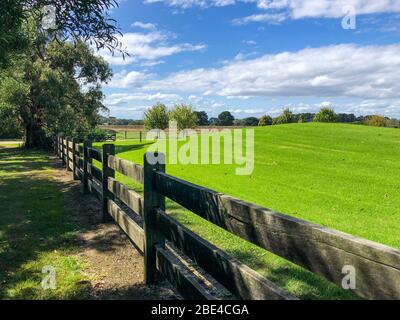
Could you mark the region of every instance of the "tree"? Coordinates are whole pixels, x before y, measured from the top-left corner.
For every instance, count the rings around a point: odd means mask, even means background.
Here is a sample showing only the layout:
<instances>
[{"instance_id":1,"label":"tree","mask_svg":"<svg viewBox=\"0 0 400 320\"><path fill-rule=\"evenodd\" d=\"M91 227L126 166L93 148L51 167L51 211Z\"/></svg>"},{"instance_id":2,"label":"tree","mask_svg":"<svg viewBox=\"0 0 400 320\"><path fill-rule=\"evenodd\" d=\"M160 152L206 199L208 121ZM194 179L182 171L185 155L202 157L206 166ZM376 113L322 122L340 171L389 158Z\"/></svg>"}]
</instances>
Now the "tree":
<instances>
[{"instance_id":1,"label":"tree","mask_svg":"<svg viewBox=\"0 0 400 320\"><path fill-rule=\"evenodd\" d=\"M258 126L259 120L258 118L254 117L249 117L242 119L242 125L245 126Z\"/></svg>"},{"instance_id":2,"label":"tree","mask_svg":"<svg viewBox=\"0 0 400 320\"><path fill-rule=\"evenodd\" d=\"M205 126L209 125L209 122L207 113L204 111L194 111L197 117L197 125L200 126Z\"/></svg>"},{"instance_id":3,"label":"tree","mask_svg":"<svg viewBox=\"0 0 400 320\"><path fill-rule=\"evenodd\" d=\"M209 125L212 126L218 126L219 124L219 119L214 117L211 117L209 120Z\"/></svg>"},{"instance_id":4,"label":"tree","mask_svg":"<svg viewBox=\"0 0 400 320\"><path fill-rule=\"evenodd\" d=\"M220 113L218 117L218 125L223 126L232 126L234 122L235 119L233 115L228 111L223 111L225 112Z\"/></svg>"},{"instance_id":5,"label":"tree","mask_svg":"<svg viewBox=\"0 0 400 320\"><path fill-rule=\"evenodd\" d=\"M103 58L95 56L87 44L80 41L74 44L55 41L48 42L36 33L37 24L31 19L25 27L30 44L28 48L11 59L9 68L3 69L0 75L2 90L0 98L2 105L13 110L15 124L21 124L24 130L26 148L47 147L52 143L52 137L61 132L68 135L83 135L93 128L97 123L99 110L107 110L102 103L103 95L101 91L101 83L109 80L113 74ZM44 48L39 54L37 46ZM83 83L87 89L82 90Z\"/></svg>"},{"instance_id":6,"label":"tree","mask_svg":"<svg viewBox=\"0 0 400 320\"><path fill-rule=\"evenodd\" d=\"M157 103L157 104L153 106L144 113L144 124L145 128L149 130L154 129L158 129L163 130L167 128L168 128L169 122L169 118L167 109L165 105L160 103Z\"/></svg>"},{"instance_id":7,"label":"tree","mask_svg":"<svg viewBox=\"0 0 400 320\"><path fill-rule=\"evenodd\" d=\"M337 116L335 112L332 109L328 108L321 108L319 112L315 115L313 121L316 122L323 122L330 123L337 122Z\"/></svg>"},{"instance_id":8,"label":"tree","mask_svg":"<svg viewBox=\"0 0 400 320\"><path fill-rule=\"evenodd\" d=\"M261 117L258 123L258 126L267 126L272 124L272 118L270 116L266 115L265 115Z\"/></svg>"},{"instance_id":9,"label":"tree","mask_svg":"<svg viewBox=\"0 0 400 320\"><path fill-rule=\"evenodd\" d=\"M74 0L70 1L60 0L2 0L0 4L0 65L7 63L10 56L16 52L27 48L26 35L23 31L23 23L30 18L36 21L41 22L44 16L44 6L50 6L54 8L55 16L55 28L51 30L46 30L40 23L36 31L43 37L48 37L49 42L55 40L59 42L70 41L76 42L81 41L88 42L95 45L99 49L106 48L113 52L116 50L126 54L121 48L121 44L118 37L120 33L115 20L110 17L109 13L111 9L118 6L118 0L90 0L84 1Z\"/></svg>"},{"instance_id":10,"label":"tree","mask_svg":"<svg viewBox=\"0 0 400 320\"><path fill-rule=\"evenodd\" d=\"M186 129L193 128L197 125L198 118L192 107L184 104L179 104L181 105L177 105L170 111L169 116L170 120L173 120L177 122L177 126L178 130L182 130Z\"/></svg>"},{"instance_id":11,"label":"tree","mask_svg":"<svg viewBox=\"0 0 400 320\"><path fill-rule=\"evenodd\" d=\"M273 119L273 123L274 125L278 124L282 124L293 123L294 121L294 116L292 112L287 108L288 109L285 109L281 115L276 118Z\"/></svg>"}]
</instances>

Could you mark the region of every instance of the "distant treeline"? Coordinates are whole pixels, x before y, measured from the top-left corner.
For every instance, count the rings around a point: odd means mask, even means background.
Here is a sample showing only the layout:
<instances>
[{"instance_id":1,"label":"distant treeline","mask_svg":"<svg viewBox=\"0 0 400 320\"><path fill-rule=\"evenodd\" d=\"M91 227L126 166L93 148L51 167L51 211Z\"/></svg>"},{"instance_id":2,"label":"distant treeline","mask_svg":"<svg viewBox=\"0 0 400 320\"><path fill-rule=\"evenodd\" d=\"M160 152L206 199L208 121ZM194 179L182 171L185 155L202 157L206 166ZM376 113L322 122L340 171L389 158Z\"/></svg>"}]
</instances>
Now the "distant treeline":
<instances>
[{"instance_id":1,"label":"distant treeline","mask_svg":"<svg viewBox=\"0 0 400 320\"><path fill-rule=\"evenodd\" d=\"M400 128L400 120L377 115L356 116L355 114L341 113L336 114L332 109L324 108L317 113L302 113L294 114L288 109L284 110L280 116L274 118L267 115L262 116L261 118L255 117L249 117L237 119L228 111L225 111L219 114L218 117L212 117L210 119L205 111L194 111L197 117L197 126L263 126L286 123L323 122L329 122L348 123L361 124L386 127ZM100 124L105 125L144 125L144 120L139 120L127 119L112 117L100 117Z\"/></svg>"}]
</instances>

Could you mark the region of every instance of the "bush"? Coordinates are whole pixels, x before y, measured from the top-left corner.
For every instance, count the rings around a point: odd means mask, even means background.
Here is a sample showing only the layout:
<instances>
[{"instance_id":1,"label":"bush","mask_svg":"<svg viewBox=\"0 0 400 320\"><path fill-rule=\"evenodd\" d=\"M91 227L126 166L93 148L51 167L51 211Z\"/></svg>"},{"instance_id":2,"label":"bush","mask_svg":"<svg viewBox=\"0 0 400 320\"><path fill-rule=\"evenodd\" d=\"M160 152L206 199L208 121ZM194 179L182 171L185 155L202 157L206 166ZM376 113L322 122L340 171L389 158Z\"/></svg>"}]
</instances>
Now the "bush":
<instances>
[{"instance_id":1,"label":"bush","mask_svg":"<svg viewBox=\"0 0 400 320\"><path fill-rule=\"evenodd\" d=\"M144 124L145 128L149 130L154 129L159 129L163 130L167 128L168 128L169 122L169 118L167 109L165 105L160 103L157 103L157 104L153 106L144 113Z\"/></svg>"},{"instance_id":2,"label":"bush","mask_svg":"<svg viewBox=\"0 0 400 320\"><path fill-rule=\"evenodd\" d=\"M275 125L282 124L293 123L294 121L294 116L293 114L289 109L285 109L281 115L276 118L274 118L272 124Z\"/></svg>"},{"instance_id":3,"label":"bush","mask_svg":"<svg viewBox=\"0 0 400 320\"><path fill-rule=\"evenodd\" d=\"M328 108L321 108L319 112L315 115L313 121L316 122L332 123L337 122L337 116L335 112L332 109Z\"/></svg>"},{"instance_id":4,"label":"bush","mask_svg":"<svg viewBox=\"0 0 400 320\"><path fill-rule=\"evenodd\" d=\"M389 119L382 116L376 115L372 115L374 116L369 116L364 119L363 122L365 124L370 126L387 127L391 126L391 122Z\"/></svg>"},{"instance_id":5,"label":"bush","mask_svg":"<svg viewBox=\"0 0 400 320\"><path fill-rule=\"evenodd\" d=\"M108 132L100 128L96 127L87 133L86 138L87 139L93 141L99 142L102 141L106 141L108 136Z\"/></svg>"},{"instance_id":6,"label":"bush","mask_svg":"<svg viewBox=\"0 0 400 320\"><path fill-rule=\"evenodd\" d=\"M272 125L272 118L270 116L266 115L265 115L261 117L258 123L258 126L265 126Z\"/></svg>"}]
</instances>

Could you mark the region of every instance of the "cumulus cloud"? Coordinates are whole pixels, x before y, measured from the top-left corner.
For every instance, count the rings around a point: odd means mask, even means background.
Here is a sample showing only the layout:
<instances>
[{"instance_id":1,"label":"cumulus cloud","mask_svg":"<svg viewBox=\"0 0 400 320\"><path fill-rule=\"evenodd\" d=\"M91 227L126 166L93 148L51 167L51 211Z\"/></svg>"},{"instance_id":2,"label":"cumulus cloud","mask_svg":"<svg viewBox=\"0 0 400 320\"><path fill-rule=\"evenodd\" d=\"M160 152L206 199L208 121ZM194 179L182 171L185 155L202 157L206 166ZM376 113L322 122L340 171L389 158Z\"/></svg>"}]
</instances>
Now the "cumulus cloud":
<instances>
[{"instance_id":1,"label":"cumulus cloud","mask_svg":"<svg viewBox=\"0 0 400 320\"><path fill-rule=\"evenodd\" d=\"M172 36L170 34L156 30L146 33L127 33L122 36L118 36L118 40L123 44L123 48L130 54L125 59L119 54L112 55L109 51L105 49L100 51L99 54L105 58L111 65L127 65L142 61L155 61L168 56L182 52L197 51L204 49L206 45L200 44L195 45L188 43L178 43L172 44L171 41Z\"/></svg>"},{"instance_id":2,"label":"cumulus cloud","mask_svg":"<svg viewBox=\"0 0 400 320\"><path fill-rule=\"evenodd\" d=\"M294 52L285 52L273 55L265 55L259 58L247 60L234 60L219 68L203 68L175 73L163 79L149 81L142 87L146 90L191 92L206 95L217 95L227 97L277 97L281 96L292 97L346 97L366 99L387 99L400 98L400 54L400 45L374 46L335 45L319 48L309 48Z\"/></svg>"},{"instance_id":3,"label":"cumulus cloud","mask_svg":"<svg viewBox=\"0 0 400 320\"><path fill-rule=\"evenodd\" d=\"M261 14L256 14L240 18L233 19L232 22L235 25L244 25L253 22L262 22L272 24L277 24L287 19L286 14L282 13L265 13Z\"/></svg>"}]
</instances>

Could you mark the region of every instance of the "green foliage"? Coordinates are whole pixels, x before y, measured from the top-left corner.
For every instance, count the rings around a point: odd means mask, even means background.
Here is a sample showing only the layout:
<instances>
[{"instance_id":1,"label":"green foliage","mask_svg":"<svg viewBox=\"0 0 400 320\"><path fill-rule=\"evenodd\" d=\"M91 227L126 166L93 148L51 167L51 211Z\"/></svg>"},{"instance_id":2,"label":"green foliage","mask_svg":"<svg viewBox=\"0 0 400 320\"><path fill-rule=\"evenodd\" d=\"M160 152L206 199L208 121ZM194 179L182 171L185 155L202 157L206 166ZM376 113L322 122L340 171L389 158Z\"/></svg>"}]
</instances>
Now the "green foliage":
<instances>
[{"instance_id":1,"label":"green foliage","mask_svg":"<svg viewBox=\"0 0 400 320\"><path fill-rule=\"evenodd\" d=\"M272 118L270 116L266 115L265 115L261 117L258 123L258 126L265 126L272 125Z\"/></svg>"},{"instance_id":2,"label":"green foliage","mask_svg":"<svg viewBox=\"0 0 400 320\"><path fill-rule=\"evenodd\" d=\"M321 108L319 112L315 115L313 121L316 122L321 122L332 123L337 122L337 116L333 109L329 108Z\"/></svg>"},{"instance_id":3,"label":"green foliage","mask_svg":"<svg viewBox=\"0 0 400 320\"><path fill-rule=\"evenodd\" d=\"M376 115L371 115L373 116L368 116L364 119L363 124L380 127L389 127L390 125L390 121L389 119L382 116Z\"/></svg>"},{"instance_id":4,"label":"green foliage","mask_svg":"<svg viewBox=\"0 0 400 320\"><path fill-rule=\"evenodd\" d=\"M293 113L287 108L288 109L285 109L281 115L273 119L273 125L284 124L293 123L295 118L294 117Z\"/></svg>"},{"instance_id":5,"label":"green foliage","mask_svg":"<svg viewBox=\"0 0 400 320\"><path fill-rule=\"evenodd\" d=\"M85 139L87 139L93 141L104 141L106 140L108 136L108 132L98 127L91 129L89 132L78 138Z\"/></svg>"},{"instance_id":6,"label":"green foliage","mask_svg":"<svg viewBox=\"0 0 400 320\"><path fill-rule=\"evenodd\" d=\"M155 129L159 129L163 130L167 128L168 128L169 122L169 117L167 109L165 105L160 103L157 103L157 104L153 106L144 113L144 125L147 130Z\"/></svg>"},{"instance_id":7,"label":"green foliage","mask_svg":"<svg viewBox=\"0 0 400 320\"><path fill-rule=\"evenodd\" d=\"M204 111L194 111L197 117L197 123L195 123L199 126L205 126L209 125L209 122L207 113Z\"/></svg>"},{"instance_id":8,"label":"green foliage","mask_svg":"<svg viewBox=\"0 0 400 320\"><path fill-rule=\"evenodd\" d=\"M197 125L198 118L192 107L184 104L180 104L175 106L174 107L169 113L169 119L172 121L176 121L178 130L181 130L193 128Z\"/></svg>"},{"instance_id":9,"label":"green foliage","mask_svg":"<svg viewBox=\"0 0 400 320\"><path fill-rule=\"evenodd\" d=\"M259 120L258 118L254 117L246 117L248 118L239 119L235 119L234 121L234 125L237 126L258 126Z\"/></svg>"},{"instance_id":10,"label":"green foliage","mask_svg":"<svg viewBox=\"0 0 400 320\"><path fill-rule=\"evenodd\" d=\"M66 42L48 41L37 35L35 31L37 27L36 23L31 20L24 26L29 38L30 44L28 48L11 59L8 67L0 72L1 89L0 94L0 113L7 113L15 125L23 127L25 134L25 147L45 147L50 145L54 136L60 133L70 136L80 136L87 132L96 125L99 119L99 112L107 110L102 103L103 97L100 84L109 80L113 74L103 58L95 56L87 44L78 41L75 45ZM86 85L86 89L82 91L82 85Z\"/></svg>"},{"instance_id":11,"label":"green foliage","mask_svg":"<svg viewBox=\"0 0 400 320\"><path fill-rule=\"evenodd\" d=\"M106 48L113 52L118 51L126 54L121 48L121 44L117 37L119 30L114 19L110 18L110 9L118 7L118 0L98 0L76 1L54 0L1 0L0 5L0 65L8 63L8 59L17 53L27 49L30 45L26 42L27 36L23 31L23 23L30 18L39 22L43 19L42 7L46 5L50 5L54 7L56 12L56 29L52 30L44 30L40 24L36 30L37 37L47 38L51 41L63 42L67 40L76 43L81 41L88 42L95 45L97 49Z\"/></svg>"},{"instance_id":12,"label":"green foliage","mask_svg":"<svg viewBox=\"0 0 400 320\"><path fill-rule=\"evenodd\" d=\"M235 118L234 117L229 111L224 111L218 115L218 125L223 126L232 126L234 123Z\"/></svg>"}]
</instances>

